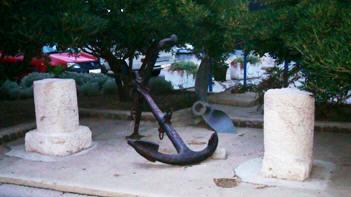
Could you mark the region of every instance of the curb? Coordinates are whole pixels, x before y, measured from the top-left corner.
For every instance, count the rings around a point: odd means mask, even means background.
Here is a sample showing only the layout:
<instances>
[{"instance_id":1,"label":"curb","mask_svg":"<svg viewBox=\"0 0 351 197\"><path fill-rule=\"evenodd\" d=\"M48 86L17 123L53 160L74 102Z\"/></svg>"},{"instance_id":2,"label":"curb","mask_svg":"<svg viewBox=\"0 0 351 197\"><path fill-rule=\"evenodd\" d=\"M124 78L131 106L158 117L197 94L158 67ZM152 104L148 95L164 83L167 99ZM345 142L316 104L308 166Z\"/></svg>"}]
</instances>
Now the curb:
<instances>
[{"instance_id":1,"label":"curb","mask_svg":"<svg viewBox=\"0 0 351 197\"><path fill-rule=\"evenodd\" d=\"M1 129L0 130L0 145L17 139L23 137L27 131L34 129L35 129L36 125L36 123L34 122L29 122L27 123L22 123L15 126L8 127Z\"/></svg>"},{"instance_id":2,"label":"curb","mask_svg":"<svg viewBox=\"0 0 351 197\"><path fill-rule=\"evenodd\" d=\"M131 120L130 112L121 110L109 110L89 109L84 108L80 110L80 115L84 117L95 117L108 118L124 120ZM351 123L347 122L333 122L319 121L315 121L315 132L331 132L335 133L344 132L351 133ZM236 127L260 128L263 128L263 119L259 118L250 118L234 117L230 117ZM151 112L142 112L142 120L147 121L156 121ZM176 111L172 114L175 114L179 111Z\"/></svg>"},{"instance_id":3,"label":"curb","mask_svg":"<svg viewBox=\"0 0 351 197\"><path fill-rule=\"evenodd\" d=\"M130 111L118 110L106 110L96 109L80 108L79 111L79 115L82 117L93 117L108 118L124 120L129 120L133 119L131 117ZM156 121L154 117L151 112L143 112L142 115L141 120L148 121Z\"/></svg>"}]
</instances>

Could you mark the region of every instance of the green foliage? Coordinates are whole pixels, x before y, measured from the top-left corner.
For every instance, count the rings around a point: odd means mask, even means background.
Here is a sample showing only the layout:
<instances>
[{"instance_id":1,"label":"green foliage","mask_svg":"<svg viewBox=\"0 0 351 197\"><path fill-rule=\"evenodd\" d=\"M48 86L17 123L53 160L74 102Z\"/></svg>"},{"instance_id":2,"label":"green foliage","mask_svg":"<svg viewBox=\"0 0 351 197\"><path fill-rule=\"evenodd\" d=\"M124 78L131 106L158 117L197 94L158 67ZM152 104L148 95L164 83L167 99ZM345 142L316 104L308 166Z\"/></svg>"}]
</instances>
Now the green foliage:
<instances>
[{"instance_id":1,"label":"green foliage","mask_svg":"<svg viewBox=\"0 0 351 197\"><path fill-rule=\"evenodd\" d=\"M240 93L251 92L255 92L260 93L261 89L259 89L257 85L253 84L248 84L245 86L242 84L239 84L235 85L235 86L231 88L231 93L235 94Z\"/></svg>"},{"instance_id":2,"label":"green foliage","mask_svg":"<svg viewBox=\"0 0 351 197\"><path fill-rule=\"evenodd\" d=\"M149 82L148 87L149 87L152 94L165 94L173 92L173 87L171 83L172 82L167 81L162 77L157 76L159 77L154 77L149 80Z\"/></svg>"},{"instance_id":3,"label":"green foliage","mask_svg":"<svg viewBox=\"0 0 351 197\"><path fill-rule=\"evenodd\" d=\"M117 92L118 87L117 86L115 82L115 79L108 79L108 81L107 79L103 85L102 90L103 94L110 95L116 94Z\"/></svg>"},{"instance_id":4,"label":"green foliage","mask_svg":"<svg viewBox=\"0 0 351 197\"><path fill-rule=\"evenodd\" d=\"M23 87L19 85L15 82L7 80L0 86L0 99L11 99L9 100L28 98L33 97L33 87Z\"/></svg>"},{"instance_id":5,"label":"green foliage","mask_svg":"<svg viewBox=\"0 0 351 197\"><path fill-rule=\"evenodd\" d=\"M56 78L71 79L75 79L76 83L78 94L88 96L93 96L103 94L109 95L117 92L117 87L115 83L113 78L103 74L91 74L83 73L65 72L60 75ZM50 73L31 73L26 76L21 80L19 84L13 81L6 80L0 87L0 99L22 99L29 98L33 97L33 81L56 77L55 76Z\"/></svg>"},{"instance_id":6,"label":"green foliage","mask_svg":"<svg viewBox=\"0 0 351 197\"><path fill-rule=\"evenodd\" d=\"M99 83L97 82L88 82L86 83L81 86L80 85L79 92L80 94L86 96L95 96L100 94L101 93L100 90Z\"/></svg>"},{"instance_id":7,"label":"green foliage","mask_svg":"<svg viewBox=\"0 0 351 197\"><path fill-rule=\"evenodd\" d=\"M218 1L208 0L178 0L174 1L164 0L119 0L94 0L84 1L80 0L62 1L47 0L43 1L36 0L14 1L0 1L0 49L3 53L10 54L25 53L23 66L0 66L0 84L6 80L15 80L18 75L28 70L29 61L32 57L39 56L41 47L46 44L56 44L63 48L69 47L87 49L93 54L102 57L108 61L116 75L120 76L123 84L128 85L131 73L122 74L122 70L132 71L131 67L125 61L138 55L144 55L155 46L158 41L174 33L178 35L179 40L178 44L191 43L194 47L194 52L203 60L209 61L201 68L206 70L203 76L195 80L207 81L206 74L210 64L223 61L233 49L240 48L248 52L253 51L259 55L268 53L281 62L285 60L297 62L305 79L302 88L315 93L318 102L343 102L350 96L351 82L351 11L351 5L348 1L340 0L290 0L286 1L278 0L267 0L253 1L264 4L263 9L250 10L248 4L252 0L241 0L237 1L227 0ZM84 85L89 79L79 75L76 80L79 87ZM100 89L107 80L98 77L97 83ZM66 73L61 74L59 68L55 68L51 72L60 77ZM257 60L248 58L253 65ZM215 77L219 75L213 67ZM224 67L218 67L218 71L223 71ZM130 67L125 70L125 64Z\"/></svg>"},{"instance_id":8,"label":"green foliage","mask_svg":"<svg viewBox=\"0 0 351 197\"><path fill-rule=\"evenodd\" d=\"M310 1L298 0L285 1L279 0L261 0L260 2L266 6L262 9L253 11L243 9L239 17L240 25L232 24L232 31L230 35L234 37L238 35L242 37L243 48L248 51L254 51L259 54L269 53L280 62L284 60L293 61L297 63L305 79L301 88L314 93L316 97L316 102L343 102L351 96L350 92L351 88L351 44L351 20L351 5L348 1L334 0L323 0L319 1L315 0Z\"/></svg>"},{"instance_id":9,"label":"green foliage","mask_svg":"<svg viewBox=\"0 0 351 197\"><path fill-rule=\"evenodd\" d=\"M74 79L76 82L77 86L81 86L89 82L93 81L97 83L98 83L99 87L102 87L103 85L110 77L106 75L102 74L83 73L69 72L65 72L58 76L60 78L65 78Z\"/></svg>"},{"instance_id":10,"label":"green foliage","mask_svg":"<svg viewBox=\"0 0 351 197\"><path fill-rule=\"evenodd\" d=\"M179 17L184 21L183 27L179 33L180 37L185 39L194 46L194 51L202 61L197 72L195 84L195 92L199 100L207 100L207 87L208 75L211 69L210 68L217 62L222 62L237 45L237 38L241 37L230 36L229 32L234 30L230 27L235 27L237 23L237 18L240 10L243 5L241 1L224 0L220 1L207 0L203 1L195 0L197 1L183 1L179 9L181 10Z\"/></svg>"},{"instance_id":11,"label":"green foliage","mask_svg":"<svg viewBox=\"0 0 351 197\"><path fill-rule=\"evenodd\" d=\"M35 72L31 73L22 78L22 80L20 82L20 86L24 88L29 88L33 86L33 82L37 80L40 80L49 78L53 78L54 76L53 74L49 73L40 73Z\"/></svg>"},{"instance_id":12,"label":"green foliage","mask_svg":"<svg viewBox=\"0 0 351 197\"><path fill-rule=\"evenodd\" d=\"M247 58L248 63L249 63L253 65L257 64L261 62L260 58L258 56L250 55ZM244 61L242 56L237 56L239 57L236 57L233 61L237 63L240 63L242 66Z\"/></svg>"},{"instance_id":13,"label":"green foliage","mask_svg":"<svg viewBox=\"0 0 351 197\"><path fill-rule=\"evenodd\" d=\"M268 68L265 74L266 78L265 78L258 84L248 84L245 86L241 84L238 85L233 88L231 92L234 93L243 93L248 91L255 92L259 95L257 99L258 103L259 104L258 109L260 109L264 103L264 95L266 91L270 89L274 89L283 87L284 83L284 69L283 69L278 66ZM301 77L300 74L299 70L300 70L298 66L288 71L287 76L289 85Z\"/></svg>"},{"instance_id":14,"label":"green foliage","mask_svg":"<svg viewBox=\"0 0 351 197\"><path fill-rule=\"evenodd\" d=\"M225 0L219 1L205 0L207 1L182 1L182 5L178 7L181 11L179 17L184 20L183 29L179 33L180 37L187 40L191 44L194 46L194 50L196 54L201 54L206 55L214 59L218 59L223 58L235 48L236 38L227 36L228 31L232 31L230 24L235 21L239 10L242 5L240 1Z\"/></svg>"},{"instance_id":15,"label":"green foliage","mask_svg":"<svg viewBox=\"0 0 351 197\"><path fill-rule=\"evenodd\" d=\"M58 76L64 72L65 68L64 66L59 66L61 65L56 66L52 66L48 64L47 66L48 70L48 72L53 74L54 76Z\"/></svg>"},{"instance_id":16,"label":"green foliage","mask_svg":"<svg viewBox=\"0 0 351 197\"><path fill-rule=\"evenodd\" d=\"M351 96L351 33L351 6L349 2L333 0L329 1L324 0L308 4L304 2L300 2L297 6L297 15L300 21L296 24L295 33L290 37L286 39L289 45L298 51L303 57L300 62L303 67L302 71L306 79L303 84L303 89L313 92L316 96L317 102L325 102L329 101L341 103Z\"/></svg>"},{"instance_id":17,"label":"green foliage","mask_svg":"<svg viewBox=\"0 0 351 197\"><path fill-rule=\"evenodd\" d=\"M195 75L198 69L198 64L197 66L194 62L188 61L183 61L179 62L176 62L171 64L170 69L172 71L182 70L187 72L188 73Z\"/></svg>"},{"instance_id":18,"label":"green foliage","mask_svg":"<svg viewBox=\"0 0 351 197\"><path fill-rule=\"evenodd\" d=\"M32 98L33 96L33 87L22 88L21 86L18 96L19 100L20 99Z\"/></svg>"},{"instance_id":19,"label":"green foliage","mask_svg":"<svg viewBox=\"0 0 351 197\"><path fill-rule=\"evenodd\" d=\"M6 80L17 80L18 77L25 73L29 71L29 67L24 64L20 63L10 63L0 62L0 85Z\"/></svg>"},{"instance_id":20,"label":"green foliage","mask_svg":"<svg viewBox=\"0 0 351 197\"><path fill-rule=\"evenodd\" d=\"M212 64L212 72L215 80L218 81L225 81L226 79L226 75L228 67L228 65L224 62L218 62L214 64Z\"/></svg>"},{"instance_id":21,"label":"green foliage","mask_svg":"<svg viewBox=\"0 0 351 197\"><path fill-rule=\"evenodd\" d=\"M0 22L0 49L7 53L16 54L19 52L23 52L28 61L34 56L38 55L42 46L49 43L58 43L62 48L71 47L76 47L84 43L87 37L93 35L98 31L105 27L105 21L101 18L89 12L86 2L80 0L62 1L50 0L42 1L38 0L16 1L4 0L6 1L0 1L0 16L2 20Z\"/></svg>"},{"instance_id":22,"label":"green foliage","mask_svg":"<svg viewBox=\"0 0 351 197\"><path fill-rule=\"evenodd\" d=\"M0 98L9 99L16 99L19 92L20 87L19 86L16 82L6 80L1 86L0 89Z\"/></svg>"}]
</instances>

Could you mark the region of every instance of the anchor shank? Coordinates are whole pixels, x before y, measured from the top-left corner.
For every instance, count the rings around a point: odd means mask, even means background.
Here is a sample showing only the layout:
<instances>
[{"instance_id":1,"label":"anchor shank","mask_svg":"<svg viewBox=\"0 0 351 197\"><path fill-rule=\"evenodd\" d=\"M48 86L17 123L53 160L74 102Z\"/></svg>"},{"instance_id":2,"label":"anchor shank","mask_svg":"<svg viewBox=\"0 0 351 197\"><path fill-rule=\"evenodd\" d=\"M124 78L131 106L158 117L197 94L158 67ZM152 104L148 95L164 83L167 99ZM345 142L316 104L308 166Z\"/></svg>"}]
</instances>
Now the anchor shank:
<instances>
[{"instance_id":1,"label":"anchor shank","mask_svg":"<svg viewBox=\"0 0 351 197\"><path fill-rule=\"evenodd\" d=\"M175 146L177 152L182 152L189 149L188 148L186 144L185 144L179 135L172 126L171 127L169 123L166 123L164 118L165 114L159 108L147 91L139 84L137 84L137 91L140 92L143 97L150 107L152 112L159 124L164 130L174 146Z\"/></svg>"}]
</instances>

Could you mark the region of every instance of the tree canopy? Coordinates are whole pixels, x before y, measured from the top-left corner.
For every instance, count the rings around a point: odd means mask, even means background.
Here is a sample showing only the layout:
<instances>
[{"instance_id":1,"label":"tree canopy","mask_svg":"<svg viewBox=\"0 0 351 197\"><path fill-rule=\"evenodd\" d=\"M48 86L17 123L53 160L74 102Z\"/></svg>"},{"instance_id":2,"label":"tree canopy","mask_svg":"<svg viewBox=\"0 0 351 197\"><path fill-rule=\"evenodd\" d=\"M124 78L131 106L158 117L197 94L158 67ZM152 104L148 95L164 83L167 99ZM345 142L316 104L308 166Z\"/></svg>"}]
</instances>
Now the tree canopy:
<instances>
[{"instance_id":1,"label":"tree canopy","mask_svg":"<svg viewBox=\"0 0 351 197\"><path fill-rule=\"evenodd\" d=\"M13 0L2 0L0 3L0 11L1 15L0 26L0 48L4 53L15 54L19 52L27 54L31 59L30 55L34 55L33 52L37 52L44 44L50 44L59 43L61 47L76 47L81 45L86 40L88 36L95 34L101 30L105 24L104 20L88 12L86 1L80 0L64 1L46 0L48 1L32 0L27 1Z\"/></svg>"},{"instance_id":2,"label":"tree canopy","mask_svg":"<svg viewBox=\"0 0 351 197\"><path fill-rule=\"evenodd\" d=\"M236 17L241 8L244 4L240 1L222 0L223 1L209 0L205 1L187 1L188 4L183 5L180 13L182 18L185 20L184 27L187 31L180 31L179 33L180 37L185 38L187 42L193 45L195 50L194 52L200 57L201 63L198 72L196 76L195 89L198 99L202 100L206 100L207 89L209 74L211 69L211 65L221 65L228 55L230 53L235 49L237 41L237 37L230 37L229 32L235 30L231 28L230 23L236 23Z\"/></svg>"},{"instance_id":3,"label":"tree canopy","mask_svg":"<svg viewBox=\"0 0 351 197\"><path fill-rule=\"evenodd\" d=\"M178 44L191 43L194 47L194 51L202 60L197 77L197 91L201 99L207 92L207 82L210 65L218 65L233 49L242 49L246 51L252 51L261 55L267 53L281 61L286 60L295 62L304 80L301 88L314 92L318 101L324 102L329 101L343 102L346 98L350 97L351 81L351 15L351 4L345 0L240 0L236 1L226 0L208 0L204 1L196 0L177 0L173 1L163 0L82 0L60 1L49 0L45 1L35 0L20 1L16 0L1 0L0 5L0 49L3 54L16 54L20 52L25 54L26 61L32 57L38 55L42 46L46 44L58 44L61 48L72 47L78 47L100 57L108 60L119 84L120 89L125 88L130 81L132 60L135 56L144 55L153 50L158 41L173 34L178 35L179 40Z\"/></svg>"},{"instance_id":4,"label":"tree canopy","mask_svg":"<svg viewBox=\"0 0 351 197\"><path fill-rule=\"evenodd\" d=\"M259 0L253 2L257 4L256 9L250 10L248 5L246 10L243 11L240 18L241 24L239 25L234 24L232 27L238 29L235 34L239 34L243 39L243 48L254 51L260 54L268 53L280 60L286 60L293 61L301 67L301 72L304 79L302 88L315 93L318 102L323 102L332 101L343 102L346 98L350 97L351 81L351 66L350 62L351 54L351 35L350 16L351 6L348 1L340 0L314 0L310 1L302 0Z\"/></svg>"}]
</instances>

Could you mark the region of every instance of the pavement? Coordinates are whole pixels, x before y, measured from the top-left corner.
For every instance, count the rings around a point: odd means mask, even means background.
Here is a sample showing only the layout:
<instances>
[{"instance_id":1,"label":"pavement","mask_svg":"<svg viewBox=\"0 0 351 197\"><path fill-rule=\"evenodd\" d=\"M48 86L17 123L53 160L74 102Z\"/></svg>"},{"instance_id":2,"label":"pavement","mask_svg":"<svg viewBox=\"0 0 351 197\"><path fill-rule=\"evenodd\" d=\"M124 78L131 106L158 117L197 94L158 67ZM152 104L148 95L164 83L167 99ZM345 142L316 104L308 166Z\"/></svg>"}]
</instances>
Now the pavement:
<instances>
[{"instance_id":1,"label":"pavement","mask_svg":"<svg viewBox=\"0 0 351 197\"><path fill-rule=\"evenodd\" d=\"M85 153L51 162L45 162L19 158L6 155L11 148L23 146L23 138L0 147L0 182L5 183L0 186L0 196L79 196L84 195L112 196L218 196L348 196L351 192L351 133L341 133L317 132L315 136L314 155L315 159L332 163L335 167L325 188L317 189L305 189L282 186L274 186L250 183L241 180L234 174L234 169L243 163L252 159L262 157L263 151L263 133L261 129L247 128L238 128L237 134L219 134L220 149L225 149L227 154L226 159L211 158L197 165L183 166L172 166L160 163L152 163L139 156L133 149L126 144L125 136L130 134L130 121L98 118L83 118L80 124L90 126L93 133L93 139L98 145ZM191 148L197 150L205 146L211 131L205 127L177 126L177 130ZM175 153L168 139L161 141L157 138L157 128L154 122L144 121L141 126L141 133L146 136L145 139L160 143L160 151L167 153ZM30 187L12 185L14 184L25 185Z\"/></svg>"},{"instance_id":2,"label":"pavement","mask_svg":"<svg viewBox=\"0 0 351 197\"><path fill-rule=\"evenodd\" d=\"M10 184L0 184L0 193L1 197L91 197L93 196L63 192L53 190L37 188L16 185Z\"/></svg>"},{"instance_id":3,"label":"pavement","mask_svg":"<svg viewBox=\"0 0 351 197\"><path fill-rule=\"evenodd\" d=\"M35 122L25 123L2 129L0 133L0 175L0 197L54 196L75 197L98 196L350 196L351 190L351 123L329 122L316 122L315 131L329 131L315 133L314 157L317 163L326 163L336 169L325 172L328 176L323 176L314 171L313 178L304 183L279 182L275 185L270 185L265 181L252 181L252 173L241 180L236 175L234 169L238 168L245 172L252 167L259 169L258 163L263 153L263 114L257 110L254 94L233 95L225 92L217 95L212 95L208 98L215 108L222 110L228 114L238 128L236 134L219 134L220 144L215 156L198 165L183 167L178 167L149 162L138 155L127 145L124 137L130 133L130 113L126 111L112 110L80 109L81 123L89 126L93 130L94 147L79 154L64 158L54 158L41 157L34 154L27 155L23 148L23 137L25 132L35 127ZM195 124L190 107L173 113L172 122L192 149L201 149L206 143L211 132L202 125ZM161 141L157 139L157 126L151 113L143 113L141 131L146 140L150 140L161 144L161 151L168 153L175 153L168 140ZM313 182L322 183L323 188Z\"/></svg>"}]
</instances>

